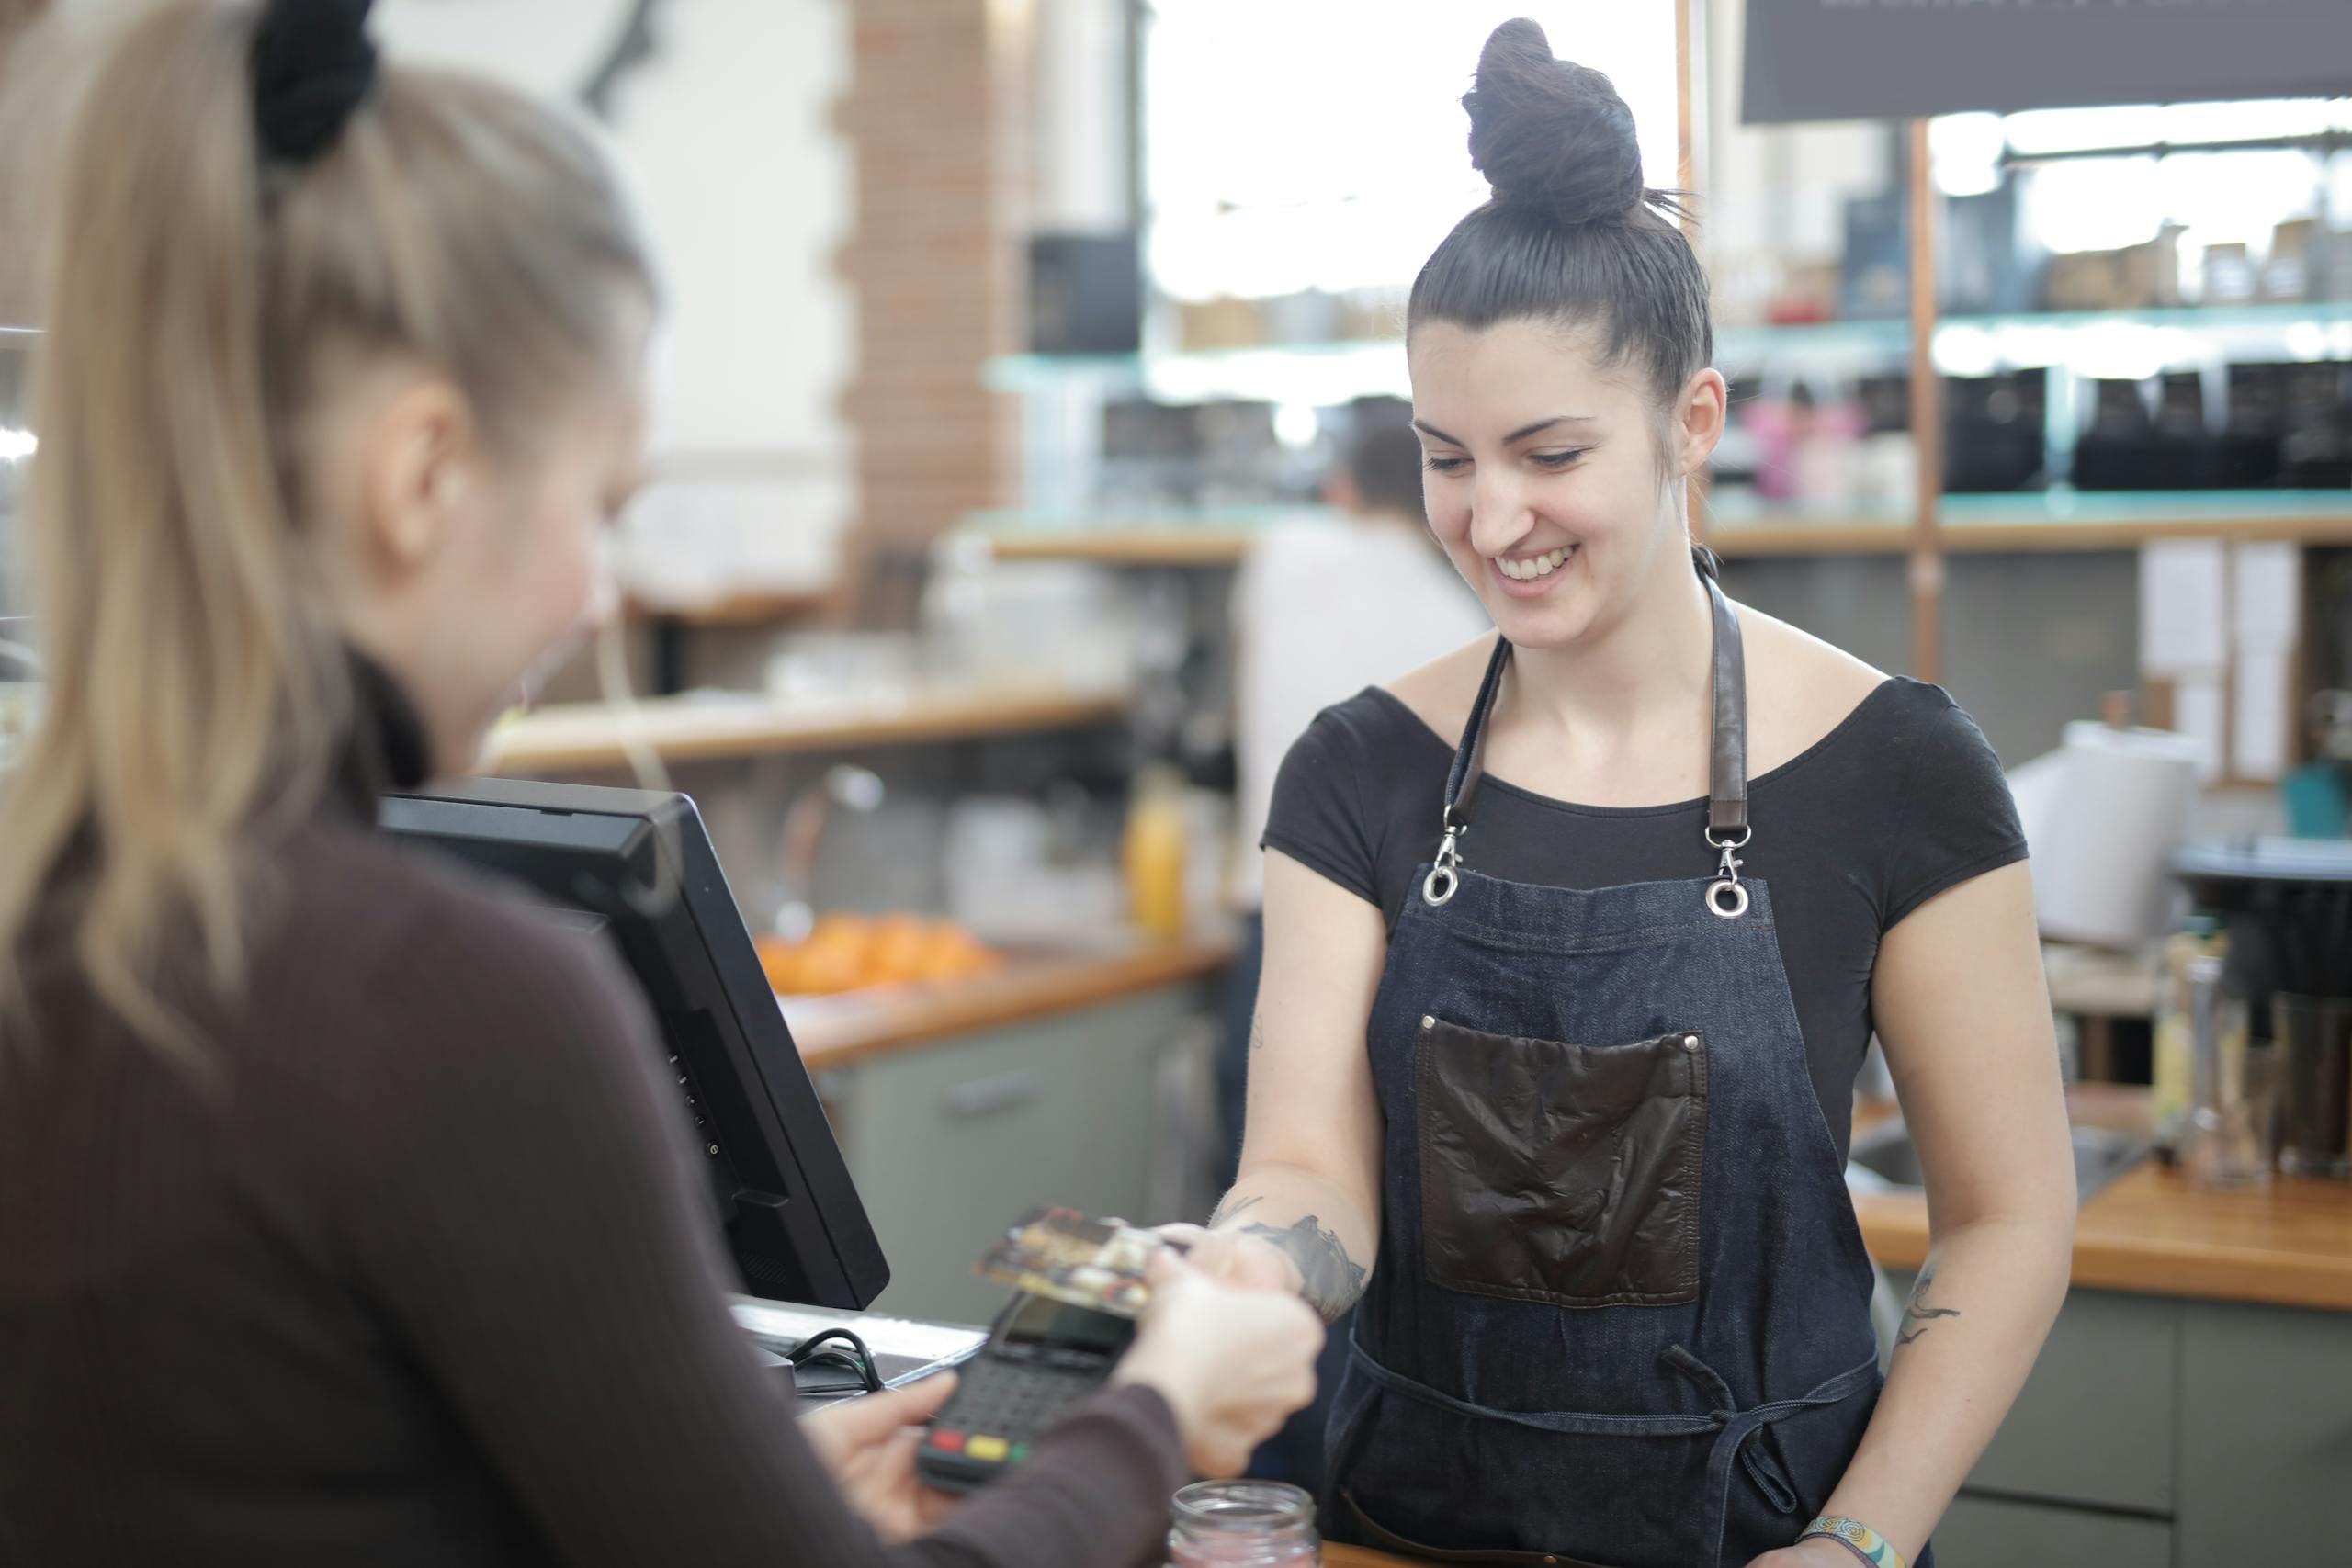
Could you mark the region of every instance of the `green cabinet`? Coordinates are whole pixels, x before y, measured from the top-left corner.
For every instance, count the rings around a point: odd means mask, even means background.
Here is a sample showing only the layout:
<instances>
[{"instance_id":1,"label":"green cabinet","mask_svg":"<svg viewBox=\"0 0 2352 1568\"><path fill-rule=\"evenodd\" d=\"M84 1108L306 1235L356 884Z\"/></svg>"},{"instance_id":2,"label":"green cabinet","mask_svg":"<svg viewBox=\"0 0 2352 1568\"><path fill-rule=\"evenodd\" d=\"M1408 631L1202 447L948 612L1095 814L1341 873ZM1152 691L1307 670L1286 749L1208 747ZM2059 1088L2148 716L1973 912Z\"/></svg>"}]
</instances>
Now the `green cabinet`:
<instances>
[{"instance_id":1,"label":"green cabinet","mask_svg":"<svg viewBox=\"0 0 2352 1568\"><path fill-rule=\"evenodd\" d=\"M2184 1303L2178 1468L2177 1568L2235 1568L2250 1562L2352 1563L2352 1314L2201 1303Z\"/></svg>"},{"instance_id":2,"label":"green cabinet","mask_svg":"<svg viewBox=\"0 0 2352 1568\"><path fill-rule=\"evenodd\" d=\"M1188 1034L1197 993L1179 985L1080 1010L884 1055L824 1075L821 1085L849 1165L889 1262L893 1278L874 1308L902 1317L986 1325L1007 1299L1004 1288L974 1276L972 1266L1001 1229L1030 1206L1051 1203L1144 1220L1152 1151L1158 1073L1161 1054Z\"/></svg>"},{"instance_id":3,"label":"green cabinet","mask_svg":"<svg viewBox=\"0 0 2352 1568\"><path fill-rule=\"evenodd\" d=\"M2080 1290L2072 1292L2024 1390L1936 1534L1939 1568L2071 1568L2091 1561L2161 1568L2241 1568L2252 1562L2352 1563L2345 1510L2352 1496L2352 1314Z\"/></svg>"},{"instance_id":4,"label":"green cabinet","mask_svg":"<svg viewBox=\"0 0 2352 1568\"><path fill-rule=\"evenodd\" d=\"M2071 1296L2001 1431L1970 1476L1969 1486L2001 1495L2090 1506L2161 1516L2174 1511L2173 1446L2178 1403L2176 1378L2181 1328L2178 1304L2166 1299L2082 1291Z\"/></svg>"},{"instance_id":5,"label":"green cabinet","mask_svg":"<svg viewBox=\"0 0 2352 1568\"><path fill-rule=\"evenodd\" d=\"M2091 1563L2119 1568L2162 1568L2173 1561L2174 1528L2166 1521L2060 1506L1963 1493L1951 1506L1935 1536L1937 1568L2081 1568Z\"/></svg>"}]
</instances>

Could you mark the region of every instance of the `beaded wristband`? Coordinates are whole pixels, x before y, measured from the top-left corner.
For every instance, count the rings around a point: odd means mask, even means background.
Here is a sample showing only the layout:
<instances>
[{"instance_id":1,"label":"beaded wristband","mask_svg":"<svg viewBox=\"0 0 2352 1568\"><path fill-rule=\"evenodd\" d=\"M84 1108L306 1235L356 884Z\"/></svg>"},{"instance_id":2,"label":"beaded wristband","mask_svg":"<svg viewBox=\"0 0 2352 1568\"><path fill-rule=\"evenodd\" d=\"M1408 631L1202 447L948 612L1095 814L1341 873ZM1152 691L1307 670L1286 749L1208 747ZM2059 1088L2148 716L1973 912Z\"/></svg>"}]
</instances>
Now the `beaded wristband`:
<instances>
[{"instance_id":1,"label":"beaded wristband","mask_svg":"<svg viewBox=\"0 0 2352 1568\"><path fill-rule=\"evenodd\" d=\"M1816 1537L1824 1537L1837 1541L1872 1568L1908 1568L1899 1552L1869 1527L1844 1516L1823 1515L1809 1524L1800 1537L1800 1541Z\"/></svg>"}]
</instances>

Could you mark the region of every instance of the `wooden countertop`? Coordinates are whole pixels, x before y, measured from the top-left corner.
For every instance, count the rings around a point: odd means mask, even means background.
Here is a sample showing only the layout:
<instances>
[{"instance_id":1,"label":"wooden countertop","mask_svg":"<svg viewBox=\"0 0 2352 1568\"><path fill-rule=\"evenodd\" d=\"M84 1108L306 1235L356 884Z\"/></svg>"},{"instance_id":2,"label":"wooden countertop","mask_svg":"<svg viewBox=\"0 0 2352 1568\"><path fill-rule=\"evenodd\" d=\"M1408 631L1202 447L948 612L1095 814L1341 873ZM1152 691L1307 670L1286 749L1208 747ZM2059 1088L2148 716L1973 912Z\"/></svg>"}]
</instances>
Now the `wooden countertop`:
<instances>
[{"instance_id":1,"label":"wooden countertop","mask_svg":"<svg viewBox=\"0 0 2352 1568\"><path fill-rule=\"evenodd\" d=\"M1098 954L1015 958L997 974L967 981L888 987L836 996L783 998L785 1018L810 1069L820 1071L915 1047L936 1040L1108 1002L1134 993L1204 977L1229 963L1234 948L1222 937L1203 936L1168 943L1142 944Z\"/></svg>"},{"instance_id":2,"label":"wooden countertop","mask_svg":"<svg viewBox=\"0 0 2352 1568\"><path fill-rule=\"evenodd\" d=\"M1327 1542L1323 1548L1323 1562L1326 1568L1426 1568L1425 1564L1360 1547Z\"/></svg>"},{"instance_id":3,"label":"wooden countertop","mask_svg":"<svg viewBox=\"0 0 2352 1568\"><path fill-rule=\"evenodd\" d=\"M2220 1192L2194 1188L2179 1171L2149 1158L2093 1196L2082 1208L2076 1226L2072 1280L2077 1287L2352 1312L2352 1184L2279 1176L2263 1189ZM1915 1270L1927 1258L1928 1234L1925 1200L1917 1194L1857 1193L1854 1201L1867 1247L1883 1268ZM2145 1122L2145 1091L2078 1084L2069 1094L2077 1121L2110 1125L2135 1113ZM1883 1108L1857 1109L1857 1129L1887 1114Z\"/></svg>"},{"instance_id":4,"label":"wooden countertop","mask_svg":"<svg viewBox=\"0 0 2352 1568\"><path fill-rule=\"evenodd\" d=\"M1085 690L1045 680L1024 684L1000 682L914 686L894 695L833 703L778 703L750 696L650 698L638 703L634 716L602 703L552 705L500 726L491 736L484 771L512 776L624 767L628 761L627 737L639 738L666 761L713 760L801 751L854 749L1072 728L1114 720L1126 713L1127 693Z\"/></svg>"}]
</instances>

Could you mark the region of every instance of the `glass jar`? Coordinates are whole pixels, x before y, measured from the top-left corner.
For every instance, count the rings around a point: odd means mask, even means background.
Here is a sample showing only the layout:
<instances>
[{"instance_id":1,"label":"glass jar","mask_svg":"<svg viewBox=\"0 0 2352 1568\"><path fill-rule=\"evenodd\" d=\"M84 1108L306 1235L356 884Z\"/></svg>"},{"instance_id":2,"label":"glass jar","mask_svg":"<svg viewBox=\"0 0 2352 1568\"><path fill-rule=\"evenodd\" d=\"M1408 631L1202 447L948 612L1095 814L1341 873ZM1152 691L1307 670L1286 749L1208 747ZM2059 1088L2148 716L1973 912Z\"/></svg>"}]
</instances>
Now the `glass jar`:
<instances>
[{"instance_id":1,"label":"glass jar","mask_svg":"<svg viewBox=\"0 0 2352 1568\"><path fill-rule=\"evenodd\" d=\"M2188 971L2194 1005L2194 1100L2182 1161L2192 1182L2218 1188L2256 1185L2270 1179L2280 1052L2272 1044L2249 1039L2249 1010L2245 998L2226 987L2223 960L2201 955L2189 961Z\"/></svg>"},{"instance_id":2,"label":"glass jar","mask_svg":"<svg viewBox=\"0 0 2352 1568\"><path fill-rule=\"evenodd\" d=\"M2195 1107L2196 1002L2189 982L2188 966L2199 957L2224 957L2228 942L2214 916L2194 915L2163 945L2163 968L2153 1027L2153 1104L2155 1140L2162 1156L2169 1159L2182 1153L2187 1144L2190 1115Z\"/></svg>"},{"instance_id":3,"label":"glass jar","mask_svg":"<svg viewBox=\"0 0 2352 1568\"><path fill-rule=\"evenodd\" d=\"M1175 1494L1168 1546L1170 1568L1317 1568L1322 1561L1312 1497L1300 1488L1282 1483L1239 1480L1202 1482L1186 1487Z\"/></svg>"}]
</instances>

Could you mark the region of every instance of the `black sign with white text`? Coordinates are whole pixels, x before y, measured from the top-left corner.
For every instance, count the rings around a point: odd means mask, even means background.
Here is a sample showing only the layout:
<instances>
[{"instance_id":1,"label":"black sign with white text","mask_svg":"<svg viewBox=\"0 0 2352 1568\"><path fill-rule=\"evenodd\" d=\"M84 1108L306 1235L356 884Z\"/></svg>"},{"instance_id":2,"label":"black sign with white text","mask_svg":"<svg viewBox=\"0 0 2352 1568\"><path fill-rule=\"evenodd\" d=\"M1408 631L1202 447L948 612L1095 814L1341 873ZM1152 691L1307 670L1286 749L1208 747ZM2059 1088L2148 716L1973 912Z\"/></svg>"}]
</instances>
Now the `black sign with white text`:
<instances>
[{"instance_id":1,"label":"black sign with white text","mask_svg":"<svg viewBox=\"0 0 2352 1568\"><path fill-rule=\"evenodd\" d=\"M2279 97L2326 97L2352 94L2352 0L1747 0L1742 119L1750 124L1808 120L1905 118L1961 111Z\"/></svg>"}]
</instances>

